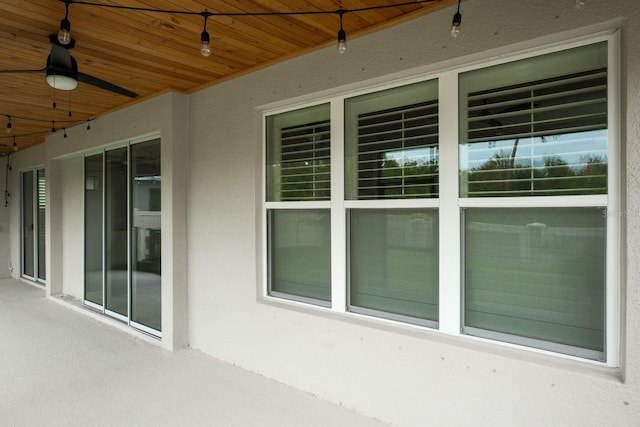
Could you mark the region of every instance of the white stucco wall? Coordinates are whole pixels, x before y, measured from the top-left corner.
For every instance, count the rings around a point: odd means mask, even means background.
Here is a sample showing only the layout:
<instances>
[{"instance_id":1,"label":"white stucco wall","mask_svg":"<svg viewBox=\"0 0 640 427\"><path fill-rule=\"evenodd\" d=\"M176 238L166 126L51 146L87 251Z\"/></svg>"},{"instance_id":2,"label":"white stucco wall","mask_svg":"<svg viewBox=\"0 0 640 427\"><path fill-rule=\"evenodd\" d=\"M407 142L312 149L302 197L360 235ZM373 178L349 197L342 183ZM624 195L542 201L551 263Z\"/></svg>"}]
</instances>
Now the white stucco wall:
<instances>
[{"instance_id":1,"label":"white stucco wall","mask_svg":"<svg viewBox=\"0 0 640 427\"><path fill-rule=\"evenodd\" d=\"M20 261L18 183L19 169L46 165L53 203L48 211L48 260L52 270L49 294L65 293L81 298L82 219L81 198L81 156L84 152L158 131L162 136L163 325L168 324L166 348L176 348L186 344L219 358L399 426L454 425L640 425L640 265L640 177L634 167L640 155L640 11L633 0L589 1L583 10L575 10L573 0L532 0L524 2L505 0L465 0L462 5L463 32L456 41L448 33L453 10L446 10L358 39L350 38L347 55L337 55L333 46L189 95L166 94L97 119L86 136L83 126L67 130L70 139L64 143L60 134L50 137L45 145L17 153L13 160L11 220L11 261L17 278ZM260 106L292 99L311 100L319 94L424 70L433 71L616 27L622 28L623 135L627 205L623 241L628 250L621 288L622 346L620 368L609 368L426 330L389 326L373 320L354 320L322 311L262 303L257 296L261 240L260 221L262 144ZM4 224L0 213L0 234Z\"/></svg>"},{"instance_id":2,"label":"white stucco wall","mask_svg":"<svg viewBox=\"0 0 640 427\"><path fill-rule=\"evenodd\" d=\"M387 328L372 321L354 322L329 314L262 304L256 300L261 234L256 228L260 216L261 144L259 106L290 99L312 100L314 95L420 67L438 71L452 64L462 64L595 32L603 28L622 27L623 79L629 74L624 90L629 104L625 114L627 146L625 156L629 165L635 164L640 133L638 116L640 63L637 47L640 42L640 12L633 1L587 1L587 8L576 11L574 1L530 1L526 2L469 0L462 3L463 33L456 41L447 34L453 10L446 10L364 38L350 40L348 53L339 57L331 47L208 89L192 95L189 236L189 316L191 345L215 356L400 426L445 425L632 425L640 423L640 341L636 332L640 326L639 269L637 262L639 218L628 218L627 240L631 247L627 271L628 283L622 302L626 316L622 331L623 351L620 369L606 369L587 364L476 341L465 337L449 337L432 331L414 332L400 328ZM638 178L633 170L628 170L629 212L638 212Z\"/></svg>"},{"instance_id":3,"label":"white stucco wall","mask_svg":"<svg viewBox=\"0 0 640 427\"><path fill-rule=\"evenodd\" d=\"M64 191L62 198L62 263L62 273L63 293L81 299L83 295L84 273L84 255L83 251L84 231L84 165L83 158L79 156L66 159L61 163L62 169L62 187Z\"/></svg>"},{"instance_id":4,"label":"white stucco wall","mask_svg":"<svg viewBox=\"0 0 640 427\"><path fill-rule=\"evenodd\" d=\"M10 277L10 238L10 207L5 205L5 190L11 191L11 188L6 185L10 185L10 181L6 180L6 174L8 162L8 158L3 156L0 160L0 171L1 175L0 188L1 193L0 204L0 278L5 278ZM8 179L12 179L11 175Z\"/></svg>"}]
</instances>

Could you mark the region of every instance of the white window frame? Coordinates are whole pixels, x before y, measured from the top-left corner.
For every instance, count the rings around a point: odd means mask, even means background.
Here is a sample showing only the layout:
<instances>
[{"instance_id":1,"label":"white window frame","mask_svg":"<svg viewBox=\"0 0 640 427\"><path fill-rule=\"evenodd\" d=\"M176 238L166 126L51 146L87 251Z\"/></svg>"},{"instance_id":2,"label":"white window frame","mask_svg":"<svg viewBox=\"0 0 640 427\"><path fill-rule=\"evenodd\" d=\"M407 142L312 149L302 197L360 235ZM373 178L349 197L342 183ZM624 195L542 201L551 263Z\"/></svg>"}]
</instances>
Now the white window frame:
<instances>
[{"instance_id":1,"label":"white window frame","mask_svg":"<svg viewBox=\"0 0 640 427\"><path fill-rule=\"evenodd\" d=\"M262 162L261 251L259 275L259 300L281 306L337 315L345 320L356 319L375 325L397 326L398 332L431 329L421 326L349 312L347 306L348 285L347 212L350 208L437 208L439 213L439 325L437 332L469 341L478 341L600 365L619 367L620 323L621 310L620 301L622 260L621 243L621 215L620 211L622 190L621 178L620 89L620 35L616 29L597 34L507 54L494 58L436 72L417 72L410 76L349 90L336 90L325 96L313 96L313 102L298 101L274 106L261 108L262 145L263 155ZM604 195L467 198L459 198L458 149L459 140L458 83L459 74L469 71L596 43L604 41L608 42L608 193ZM605 206L608 213L606 219L606 325L605 362L597 361L525 346L462 334L463 303L461 221L461 211L465 208L492 207L595 207ZM439 199L345 200L344 179L344 105L347 98L432 79L438 79L439 101ZM264 124L267 116L324 103L330 103L331 115L331 201L311 202L266 202L266 132ZM306 208L331 209L331 307L326 308L303 302L284 300L268 294L267 211L271 209L302 209Z\"/></svg>"}]
</instances>

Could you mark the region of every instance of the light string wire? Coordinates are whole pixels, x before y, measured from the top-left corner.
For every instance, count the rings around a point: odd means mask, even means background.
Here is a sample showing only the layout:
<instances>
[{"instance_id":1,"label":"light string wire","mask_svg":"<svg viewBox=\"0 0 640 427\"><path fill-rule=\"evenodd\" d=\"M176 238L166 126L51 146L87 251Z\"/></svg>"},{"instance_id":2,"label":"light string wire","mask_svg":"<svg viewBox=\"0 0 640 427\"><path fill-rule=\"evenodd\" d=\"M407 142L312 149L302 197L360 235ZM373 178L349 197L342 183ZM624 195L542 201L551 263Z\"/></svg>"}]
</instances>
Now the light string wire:
<instances>
[{"instance_id":1,"label":"light string wire","mask_svg":"<svg viewBox=\"0 0 640 427\"><path fill-rule=\"evenodd\" d=\"M383 5L363 7L351 9L346 9L342 8L329 11L274 11L252 12L211 12L206 10L199 12L179 10L159 9L143 7L108 4L78 0L58 0L62 2L69 2L69 4L74 4L135 11L188 15L208 17L215 16L235 17L242 16L275 16L298 15L330 15L328 14L341 15L347 13L355 13L367 11L401 7L441 1L442 0L422 0Z\"/></svg>"},{"instance_id":2,"label":"light string wire","mask_svg":"<svg viewBox=\"0 0 640 427\"><path fill-rule=\"evenodd\" d=\"M304 11L272 11L250 12L212 12L207 9L199 12L193 11L178 10L133 6L109 4L78 0L58 0L65 3L66 11L65 17L68 13L68 9L70 5L80 5L123 10L168 14L198 16L206 18L218 16L231 17L254 16L278 16L323 15L337 15L341 20L345 14L351 13L355 13L393 8L398 8L406 6L421 5L427 3L434 3L442 0L427 0L409 1L398 3L364 7L350 9L344 8L341 5L339 9L332 10ZM51 130L46 131L41 131L24 134L0 135L0 139L9 138L22 138L49 134ZM2 116L13 119L48 123L52 123L51 120L33 118L2 114ZM66 123L79 124L83 122L89 122L93 119L87 119L85 120L64 120L56 121L53 123Z\"/></svg>"},{"instance_id":3,"label":"light string wire","mask_svg":"<svg viewBox=\"0 0 640 427\"><path fill-rule=\"evenodd\" d=\"M59 120L42 119L22 116L18 116L6 114L0 114L0 116L3 116L12 122L12 129L15 129L15 121L27 121L34 122L51 124L53 127L47 130L38 131L22 134L16 134L12 133L8 135L4 135L0 134L0 139L5 139L22 138L36 136L48 135L52 133L52 128L54 128L56 124L65 125L63 129L84 123L88 123L96 119L91 118L87 119Z\"/></svg>"}]
</instances>

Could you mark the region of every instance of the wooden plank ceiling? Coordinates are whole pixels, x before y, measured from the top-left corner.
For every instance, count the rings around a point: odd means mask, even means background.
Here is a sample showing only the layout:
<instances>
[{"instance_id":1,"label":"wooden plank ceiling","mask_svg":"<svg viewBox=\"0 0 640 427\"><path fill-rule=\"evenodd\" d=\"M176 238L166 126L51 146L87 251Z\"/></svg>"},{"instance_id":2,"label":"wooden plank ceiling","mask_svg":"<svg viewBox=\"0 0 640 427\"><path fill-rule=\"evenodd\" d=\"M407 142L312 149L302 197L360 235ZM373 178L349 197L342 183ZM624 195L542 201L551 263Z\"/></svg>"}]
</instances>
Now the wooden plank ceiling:
<instances>
[{"instance_id":1,"label":"wooden plank ceiling","mask_svg":"<svg viewBox=\"0 0 640 427\"><path fill-rule=\"evenodd\" d=\"M0 74L0 155L12 153L14 138L20 150L42 143L55 127L61 133L63 128L87 122L109 112L170 90L188 93L319 48L335 44L339 23L339 14L241 16L236 14L272 12L307 12L351 10L342 16L348 39L374 31L456 4L458 0L433 0L429 2L356 12L355 9L405 3L401 0L110 0L97 0L96 3L140 8L162 9L174 11L224 13L236 16L209 16L207 26L211 39L212 54L208 58L199 54L203 16L177 13L161 13L94 6L70 2L68 17L75 46L69 53L77 60L78 71L110 82L139 94L135 99L114 93L80 82L76 89L69 91L55 90L47 84L44 72ZM58 0L0 0L0 70L44 69L51 47L48 35L57 33L65 13L65 2ZM11 133L5 133L8 117L11 116Z\"/></svg>"}]
</instances>

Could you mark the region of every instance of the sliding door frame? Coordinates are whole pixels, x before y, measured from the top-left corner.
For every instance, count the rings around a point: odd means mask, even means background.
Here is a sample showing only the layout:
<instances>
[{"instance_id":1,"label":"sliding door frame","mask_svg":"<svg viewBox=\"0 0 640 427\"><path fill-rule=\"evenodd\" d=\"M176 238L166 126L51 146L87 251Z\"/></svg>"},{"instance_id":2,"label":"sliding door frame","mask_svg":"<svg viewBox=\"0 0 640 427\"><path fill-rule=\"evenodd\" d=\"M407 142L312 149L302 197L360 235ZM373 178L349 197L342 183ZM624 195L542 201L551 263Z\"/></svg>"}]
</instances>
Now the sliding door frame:
<instances>
[{"instance_id":1,"label":"sliding door frame","mask_svg":"<svg viewBox=\"0 0 640 427\"><path fill-rule=\"evenodd\" d=\"M46 259L46 252L42 253L41 249L46 250L46 246L45 242L39 239L41 231L41 222L40 220L45 213L40 214L40 201L45 195L41 194L40 177L45 181L45 187L44 191L46 191L46 177L44 167L31 168L20 172L20 214L20 277L27 279L38 284L46 285L46 268L40 268L40 263ZM25 258L25 233L26 227L31 227L31 237L32 253L29 261L33 263L33 272L31 276L25 272L26 259ZM31 204L31 224L25 224L25 203L26 199L25 188L25 178L27 174L31 174L31 194L29 195ZM46 204L44 208L46 211Z\"/></svg>"},{"instance_id":2,"label":"sliding door frame","mask_svg":"<svg viewBox=\"0 0 640 427\"><path fill-rule=\"evenodd\" d=\"M131 183L132 179L132 147L137 144L161 139L159 133L138 140L130 141L124 144L113 145L98 151L94 151L85 154L84 159L93 155L102 154L102 167L101 182L102 188L101 207L102 255L101 259L102 267L101 271L102 287L102 305L87 300L86 289L86 262L86 238L87 234L86 223L86 186L83 190L84 219L83 223L84 235L83 242L85 246L84 257L84 271L83 304L93 309L145 333L158 338L162 338L162 332L132 320L132 288L133 284L132 273L132 234L133 208ZM126 176L126 233L127 249L126 253L127 309L126 315L108 309L107 282L107 242L108 244L106 211L107 195L107 152L126 148L126 161L127 165ZM86 184L86 160L83 169L83 176Z\"/></svg>"}]
</instances>

